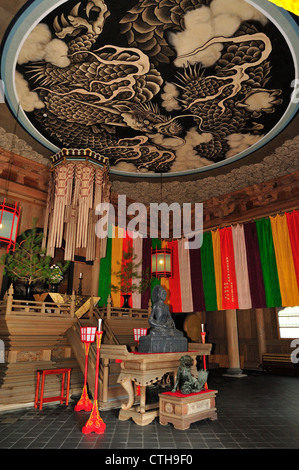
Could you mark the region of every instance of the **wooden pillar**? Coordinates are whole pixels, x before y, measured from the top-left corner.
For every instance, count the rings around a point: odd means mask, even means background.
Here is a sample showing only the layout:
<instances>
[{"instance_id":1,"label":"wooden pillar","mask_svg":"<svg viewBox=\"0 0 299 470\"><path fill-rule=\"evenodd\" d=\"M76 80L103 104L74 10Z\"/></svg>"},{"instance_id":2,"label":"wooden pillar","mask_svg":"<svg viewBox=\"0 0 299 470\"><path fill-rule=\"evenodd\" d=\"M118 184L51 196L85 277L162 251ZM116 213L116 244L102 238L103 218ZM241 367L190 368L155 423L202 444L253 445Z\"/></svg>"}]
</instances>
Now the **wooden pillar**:
<instances>
[{"instance_id":1,"label":"wooden pillar","mask_svg":"<svg viewBox=\"0 0 299 470\"><path fill-rule=\"evenodd\" d=\"M235 309L226 310L226 327L227 333L228 355L228 360L229 366L225 375L240 377L243 376L240 366L239 346L238 337L237 315Z\"/></svg>"},{"instance_id":2,"label":"wooden pillar","mask_svg":"<svg viewBox=\"0 0 299 470\"><path fill-rule=\"evenodd\" d=\"M75 315L75 292L73 291L71 296L70 311L70 316L73 318Z\"/></svg>"},{"instance_id":3,"label":"wooden pillar","mask_svg":"<svg viewBox=\"0 0 299 470\"><path fill-rule=\"evenodd\" d=\"M11 284L8 291L6 307L6 315L8 315L12 313L13 296L14 294L13 284Z\"/></svg>"},{"instance_id":4,"label":"wooden pillar","mask_svg":"<svg viewBox=\"0 0 299 470\"><path fill-rule=\"evenodd\" d=\"M100 255L100 248L101 240L97 237L96 236L95 247L95 258L93 261L92 269L91 290L91 295L96 297L98 296L99 286L100 265L101 260Z\"/></svg>"},{"instance_id":5,"label":"wooden pillar","mask_svg":"<svg viewBox=\"0 0 299 470\"><path fill-rule=\"evenodd\" d=\"M258 347L259 361L259 365L263 364L262 363L262 357L263 355L266 351L265 328L264 323L264 312L262 308L257 308L256 311L256 319L257 333Z\"/></svg>"},{"instance_id":6,"label":"wooden pillar","mask_svg":"<svg viewBox=\"0 0 299 470\"><path fill-rule=\"evenodd\" d=\"M110 319L111 315L111 297L109 293L107 300L107 319Z\"/></svg>"}]
</instances>

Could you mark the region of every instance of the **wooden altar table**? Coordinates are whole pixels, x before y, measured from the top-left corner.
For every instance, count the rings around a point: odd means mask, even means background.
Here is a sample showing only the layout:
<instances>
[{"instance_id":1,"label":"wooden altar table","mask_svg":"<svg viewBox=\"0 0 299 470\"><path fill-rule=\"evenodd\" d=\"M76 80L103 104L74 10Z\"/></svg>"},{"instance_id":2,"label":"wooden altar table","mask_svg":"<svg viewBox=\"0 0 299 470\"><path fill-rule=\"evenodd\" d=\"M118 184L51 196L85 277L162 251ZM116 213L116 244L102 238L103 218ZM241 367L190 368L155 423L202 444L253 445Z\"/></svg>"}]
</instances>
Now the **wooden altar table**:
<instances>
[{"instance_id":1,"label":"wooden altar table","mask_svg":"<svg viewBox=\"0 0 299 470\"><path fill-rule=\"evenodd\" d=\"M128 402L122 405L122 408L119 413L119 420L127 420L131 418L137 424L143 426L148 424L154 420L159 414L159 402L147 405L146 402L146 387L154 384L158 381L162 379L165 374L173 373L175 381L181 357L185 355L191 356L192 362L191 373L196 377L198 373L196 363L197 356L209 355L211 350L212 344L206 343L207 344L196 343L196 350L192 350L192 342L188 351L168 353L148 353L128 352L126 346L112 346L101 349L101 358L109 357L111 359L121 360L121 372L117 381L124 387L128 395ZM140 405L133 406L135 397L134 390L134 384L140 385Z\"/></svg>"}]
</instances>

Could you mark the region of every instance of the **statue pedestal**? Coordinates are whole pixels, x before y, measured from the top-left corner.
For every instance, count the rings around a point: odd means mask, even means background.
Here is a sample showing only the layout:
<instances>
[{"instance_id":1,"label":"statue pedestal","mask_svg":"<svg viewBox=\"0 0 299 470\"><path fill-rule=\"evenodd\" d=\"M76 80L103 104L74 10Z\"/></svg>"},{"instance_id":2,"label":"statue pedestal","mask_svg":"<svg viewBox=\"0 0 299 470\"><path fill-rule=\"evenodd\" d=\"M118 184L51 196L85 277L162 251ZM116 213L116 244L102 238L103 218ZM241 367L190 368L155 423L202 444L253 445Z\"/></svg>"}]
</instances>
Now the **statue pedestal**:
<instances>
[{"instance_id":1,"label":"statue pedestal","mask_svg":"<svg viewBox=\"0 0 299 470\"><path fill-rule=\"evenodd\" d=\"M189 428L190 424L204 419L217 420L217 411L215 403L216 395L219 391L215 390L206 390L198 393L194 393L189 395L184 395L179 392L174 393L170 392L165 392L159 395L159 424L164 425L172 423L176 429L185 430Z\"/></svg>"},{"instance_id":2,"label":"statue pedestal","mask_svg":"<svg viewBox=\"0 0 299 470\"><path fill-rule=\"evenodd\" d=\"M140 336L139 342L138 353L152 353L175 352L183 352L188 351L188 340L183 336L175 336L150 335L146 336Z\"/></svg>"}]
</instances>

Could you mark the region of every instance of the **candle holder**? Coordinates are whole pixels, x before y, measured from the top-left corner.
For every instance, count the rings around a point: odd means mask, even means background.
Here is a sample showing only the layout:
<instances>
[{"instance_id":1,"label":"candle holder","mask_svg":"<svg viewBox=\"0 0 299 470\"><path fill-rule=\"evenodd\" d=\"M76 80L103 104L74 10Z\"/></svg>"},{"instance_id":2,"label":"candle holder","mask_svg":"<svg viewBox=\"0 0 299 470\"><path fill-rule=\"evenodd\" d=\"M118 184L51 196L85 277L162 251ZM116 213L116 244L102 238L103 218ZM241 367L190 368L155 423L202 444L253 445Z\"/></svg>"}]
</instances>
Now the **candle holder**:
<instances>
[{"instance_id":1,"label":"candle holder","mask_svg":"<svg viewBox=\"0 0 299 470\"><path fill-rule=\"evenodd\" d=\"M96 327L81 327L80 332L81 330L81 340L84 344L85 350L85 363L84 384L82 394L80 399L74 409L76 411L82 411L80 410L88 411L92 411L92 401L89 399L87 391L87 382L88 360L88 356L90 344L95 340L96 331Z\"/></svg>"},{"instance_id":2,"label":"candle holder","mask_svg":"<svg viewBox=\"0 0 299 470\"><path fill-rule=\"evenodd\" d=\"M84 427L82 429L82 433L87 434L94 432L98 434L103 434L106 428L106 425L100 416L98 408L98 376L99 370L100 348L103 331L96 331L97 345L97 356L96 360L95 383L94 402L90 416Z\"/></svg>"},{"instance_id":3,"label":"candle holder","mask_svg":"<svg viewBox=\"0 0 299 470\"><path fill-rule=\"evenodd\" d=\"M78 294L80 297L82 294L82 279L83 281L82 273L80 273L79 281Z\"/></svg>"},{"instance_id":4,"label":"candle holder","mask_svg":"<svg viewBox=\"0 0 299 470\"><path fill-rule=\"evenodd\" d=\"M202 343L205 344L205 339L206 333L203 328L203 324L202 327L201 335L202 339ZM205 372L207 370L206 363L206 355L203 355L203 362ZM204 387L207 391L208 388L207 381L204 385Z\"/></svg>"},{"instance_id":5,"label":"candle holder","mask_svg":"<svg viewBox=\"0 0 299 470\"><path fill-rule=\"evenodd\" d=\"M146 336L147 334L147 328L135 328L133 329L134 335L134 339L137 343L139 346L139 342L140 336ZM140 385L137 385L136 391L136 395L139 396L140 396Z\"/></svg>"}]
</instances>

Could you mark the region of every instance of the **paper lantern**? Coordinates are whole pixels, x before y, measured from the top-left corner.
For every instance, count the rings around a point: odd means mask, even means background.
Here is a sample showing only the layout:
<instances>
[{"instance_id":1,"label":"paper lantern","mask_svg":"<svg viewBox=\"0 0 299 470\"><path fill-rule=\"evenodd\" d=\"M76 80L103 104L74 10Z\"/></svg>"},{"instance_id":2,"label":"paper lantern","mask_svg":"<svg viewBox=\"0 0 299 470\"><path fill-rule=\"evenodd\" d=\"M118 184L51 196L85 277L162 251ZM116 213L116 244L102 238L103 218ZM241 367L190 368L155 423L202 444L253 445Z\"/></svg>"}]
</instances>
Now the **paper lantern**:
<instances>
[{"instance_id":1,"label":"paper lantern","mask_svg":"<svg viewBox=\"0 0 299 470\"><path fill-rule=\"evenodd\" d=\"M159 278L162 277L172 277L172 254L171 249L165 248L161 249L152 249L151 258L151 271L152 275Z\"/></svg>"},{"instance_id":2,"label":"paper lantern","mask_svg":"<svg viewBox=\"0 0 299 470\"><path fill-rule=\"evenodd\" d=\"M14 206L6 204L4 199L2 203L0 203L0 242L7 244L7 253L11 248L15 250L16 241L18 229L20 213L20 209L17 202Z\"/></svg>"},{"instance_id":3,"label":"paper lantern","mask_svg":"<svg viewBox=\"0 0 299 470\"><path fill-rule=\"evenodd\" d=\"M134 340L139 343L140 336L146 336L147 334L147 328L135 328L133 329L134 333Z\"/></svg>"},{"instance_id":4,"label":"paper lantern","mask_svg":"<svg viewBox=\"0 0 299 470\"><path fill-rule=\"evenodd\" d=\"M91 343L95 341L95 337L97 329L97 327L82 327L80 328L81 334L81 341L85 343Z\"/></svg>"}]
</instances>

